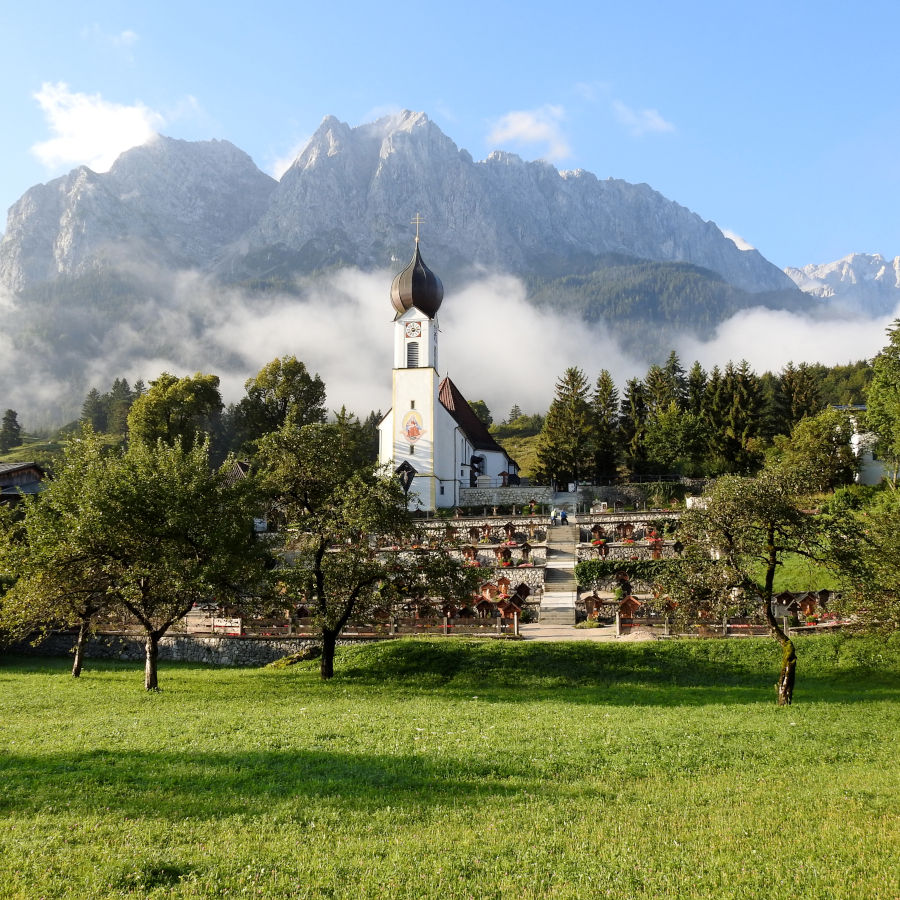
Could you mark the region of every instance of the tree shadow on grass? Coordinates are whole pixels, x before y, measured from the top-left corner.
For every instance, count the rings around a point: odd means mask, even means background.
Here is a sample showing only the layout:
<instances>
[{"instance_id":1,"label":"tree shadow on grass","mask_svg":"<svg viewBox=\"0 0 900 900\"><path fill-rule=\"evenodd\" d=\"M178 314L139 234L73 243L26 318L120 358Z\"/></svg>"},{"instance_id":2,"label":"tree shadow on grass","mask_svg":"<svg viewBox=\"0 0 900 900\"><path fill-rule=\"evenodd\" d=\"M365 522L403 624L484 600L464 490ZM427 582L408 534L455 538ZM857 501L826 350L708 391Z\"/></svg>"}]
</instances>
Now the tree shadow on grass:
<instances>
[{"instance_id":1,"label":"tree shadow on grass","mask_svg":"<svg viewBox=\"0 0 900 900\"><path fill-rule=\"evenodd\" d=\"M152 816L174 821L188 816L203 819L234 815L260 815L287 801L295 801L311 816L330 802L342 810L375 811L389 804L392 808L471 804L517 792L509 780L509 768L483 762L439 759L422 754L384 755L306 748L295 750L197 754L107 750L31 755L8 755L0 759L0 781L5 786L0 801L0 815L58 809L81 814L115 812L129 816ZM340 736L321 735L323 744Z\"/></svg>"},{"instance_id":2,"label":"tree shadow on grass","mask_svg":"<svg viewBox=\"0 0 900 900\"><path fill-rule=\"evenodd\" d=\"M469 697L474 691L481 699L511 702L547 699L565 703L670 706L772 702L782 652L775 642L767 640L695 640L618 644L583 642L523 643L435 639L390 642L339 655L335 681L388 691L437 691L446 696ZM841 650L845 641L799 643L797 702L856 702L900 698L900 671L896 647L874 662L855 648Z\"/></svg>"}]
</instances>

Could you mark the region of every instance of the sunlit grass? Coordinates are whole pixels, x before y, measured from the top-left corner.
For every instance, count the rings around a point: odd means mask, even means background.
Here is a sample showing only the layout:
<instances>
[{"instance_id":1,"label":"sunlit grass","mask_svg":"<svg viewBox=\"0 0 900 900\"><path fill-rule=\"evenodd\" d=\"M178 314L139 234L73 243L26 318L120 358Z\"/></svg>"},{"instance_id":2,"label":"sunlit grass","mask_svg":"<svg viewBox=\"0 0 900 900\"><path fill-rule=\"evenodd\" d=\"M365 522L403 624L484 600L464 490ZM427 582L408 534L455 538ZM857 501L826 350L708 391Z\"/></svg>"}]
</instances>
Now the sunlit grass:
<instances>
[{"instance_id":1,"label":"sunlit grass","mask_svg":"<svg viewBox=\"0 0 900 900\"><path fill-rule=\"evenodd\" d=\"M321 684L314 663L282 670L225 670L163 663L160 694L144 694L135 664L90 664L78 682L68 677L66 661L12 659L0 666L0 897L552 897L897 898L900 845L898 643L830 637L800 640L796 706L779 710L773 700L779 650L767 639L613 645L404 640L341 651L334 681Z\"/></svg>"}]
</instances>

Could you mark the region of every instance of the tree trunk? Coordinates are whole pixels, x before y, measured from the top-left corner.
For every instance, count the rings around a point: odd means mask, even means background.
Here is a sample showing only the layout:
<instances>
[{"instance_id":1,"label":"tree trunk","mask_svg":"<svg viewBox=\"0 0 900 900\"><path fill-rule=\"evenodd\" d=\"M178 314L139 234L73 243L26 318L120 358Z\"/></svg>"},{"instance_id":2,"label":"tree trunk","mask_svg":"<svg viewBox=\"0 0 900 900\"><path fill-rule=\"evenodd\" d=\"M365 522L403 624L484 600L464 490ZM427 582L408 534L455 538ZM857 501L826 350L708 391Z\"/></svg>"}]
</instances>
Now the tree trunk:
<instances>
[{"instance_id":1,"label":"tree trunk","mask_svg":"<svg viewBox=\"0 0 900 900\"><path fill-rule=\"evenodd\" d=\"M790 705L792 702L796 664L797 659L793 642L788 638L782 643L783 649L782 667L776 687L779 706Z\"/></svg>"},{"instance_id":2,"label":"tree trunk","mask_svg":"<svg viewBox=\"0 0 900 900\"><path fill-rule=\"evenodd\" d=\"M330 629L323 629L322 636L322 653L320 665L320 675L323 680L327 680L333 677L334 671L334 660L336 647L336 643L339 631Z\"/></svg>"},{"instance_id":3,"label":"tree trunk","mask_svg":"<svg viewBox=\"0 0 900 900\"><path fill-rule=\"evenodd\" d=\"M768 561L764 593L764 614L773 635L783 648L782 666L776 686L778 706L784 706L792 703L797 658L794 645L785 630L780 627L771 608L774 580L777 563L777 551L775 545L774 527L770 525L768 529Z\"/></svg>"},{"instance_id":4,"label":"tree trunk","mask_svg":"<svg viewBox=\"0 0 900 900\"><path fill-rule=\"evenodd\" d=\"M87 621L83 621L80 625L74 651L74 657L72 671L71 673L73 678L78 678L81 673L82 667L84 646L89 625Z\"/></svg>"},{"instance_id":5,"label":"tree trunk","mask_svg":"<svg viewBox=\"0 0 900 900\"><path fill-rule=\"evenodd\" d=\"M154 691L158 690L158 677L157 673L158 651L158 637L155 633L147 632L145 648L145 690L150 691Z\"/></svg>"}]
</instances>

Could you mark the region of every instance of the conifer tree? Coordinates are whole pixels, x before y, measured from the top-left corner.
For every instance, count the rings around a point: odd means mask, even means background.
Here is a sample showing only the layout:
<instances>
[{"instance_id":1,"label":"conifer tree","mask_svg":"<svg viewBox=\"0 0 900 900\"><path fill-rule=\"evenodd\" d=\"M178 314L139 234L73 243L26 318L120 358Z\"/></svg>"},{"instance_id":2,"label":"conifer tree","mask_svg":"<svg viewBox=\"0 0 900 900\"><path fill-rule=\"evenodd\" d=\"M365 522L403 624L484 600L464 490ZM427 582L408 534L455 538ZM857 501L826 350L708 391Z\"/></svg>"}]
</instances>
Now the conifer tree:
<instances>
[{"instance_id":1,"label":"conifer tree","mask_svg":"<svg viewBox=\"0 0 900 900\"><path fill-rule=\"evenodd\" d=\"M821 411L822 403L819 394L817 379L813 370L807 363L801 363L796 367L790 361L781 372L776 397L776 421L777 433L789 434L794 425L806 416L811 416Z\"/></svg>"},{"instance_id":2,"label":"conifer tree","mask_svg":"<svg viewBox=\"0 0 900 900\"><path fill-rule=\"evenodd\" d=\"M82 423L90 425L94 432L105 432L107 429L107 413L108 407L103 397L96 388L92 388L88 393L83 404L80 420Z\"/></svg>"},{"instance_id":3,"label":"conifer tree","mask_svg":"<svg viewBox=\"0 0 900 900\"><path fill-rule=\"evenodd\" d=\"M638 378L632 378L627 382L622 400L620 418L620 431L626 464L631 474L641 474L646 465L646 452L644 444L645 430L648 416L644 383Z\"/></svg>"},{"instance_id":4,"label":"conifer tree","mask_svg":"<svg viewBox=\"0 0 900 900\"><path fill-rule=\"evenodd\" d=\"M125 378L116 378L113 383L111 390L106 396L107 408L107 416L106 429L110 434L121 435L126 434L128 415L135 399L128 382Z\"/></svg>"},{"instance_id":5,"label":"conifer tree","mask_svg":"<svg viewBox=\"0 0 900 900\"><path fill-rule=\"evenodd\" d=\"M559 483L576 482L592 470L592 442L591 411L589 401L589 384L583 371L576 367L569 367L557 381L555 394L540 434L538 453L538 468L542 478Z\"/></svg>"},{"instance_id":6,"label":"conifer tree","mask_svg":"<svg viewBox=\"0 0 900 900\"><path fill-rule=\"evenodd\" d=\"M652 417L665 410L674 402L677 404L677 394L675 384L668 374L659 365L650 365L644 380L644 394L648 417Z\"/></svg>"},{"instance_id":7,"label":"conifer tree","mask_svg":"<svg viewBox=\"0 0 900 900\"><path fill-rule=\"evenodd\" d=\"M686 392L686 408L696 416L702 416L707 382L707 374L698 360L692 366L687 377Z\"/></svg>"},{"instance_id":8,"label":"conifer tree","mask_svg":"<svg viewBox=\"0 0 900 900\"><path fill-rule=\"evenodd\" d=\"M675 399L680 409L683 409L686 401L688 384L685 372L676 351L672 350L663 369L671 384Z\"/></svg>"},{"instance_id":9,"label":"conifer tree","mask_svg":"<svg viewBox=\"0 0 900 900\"><path fill-rule=\"evenodd\" d=\"M734 472L744 472L752 470L760 461L758 452L754 446L760 434L762 403L758 376L751 370L748 362L743 359L737 368L729 360L723 376L723 392L728 401L722 444L726 461Z\"/></svg>"},{"instance_id":10,"label":"conifer tree","mask_svg":"<svg viewBox=\"0 0 900 900\"><path fill-rule=\"evenodd\" d=\"M16 410L8 409L4 413L0 427L0 453L5 453L14 447L18 446L21 442L21 428L17 418Z\"/></svg>"},{"instance_id":11,"label":"conifer tree","mask_svg":"<svg viewBox=\"0 0 900 900\"><path fill-rule=\"evenodd\" d=\"M595 482L611 479L616 476L620 449L619 418L619 396L614 382L608 370L603 369L597 379L591 401L593 444L593 473Z\"/></svg>"}]
</instances>

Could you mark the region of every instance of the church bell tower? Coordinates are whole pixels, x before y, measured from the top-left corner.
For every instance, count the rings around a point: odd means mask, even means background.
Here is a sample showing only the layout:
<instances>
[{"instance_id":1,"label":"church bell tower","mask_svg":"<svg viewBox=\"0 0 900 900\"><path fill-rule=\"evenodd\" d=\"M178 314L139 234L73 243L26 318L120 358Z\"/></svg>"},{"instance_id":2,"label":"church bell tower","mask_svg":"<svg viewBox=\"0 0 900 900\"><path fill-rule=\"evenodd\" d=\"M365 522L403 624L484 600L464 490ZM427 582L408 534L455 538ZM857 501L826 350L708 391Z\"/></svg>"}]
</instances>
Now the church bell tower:
<instances>
[{"instance_id":1,"label":"church bell tower","mask_svg":"<svg viewBox=\"0 0 900 900\"><path fill-rule=\"evenodd\" d=\"M379 463L391 465L392 471L405 464L415 470L410 491L412 508L434 509L439 504L438 495L440 490L435 469L435 454L437 445L439 392L438 359L438 314L443 298L443 286L440 280L425 264L420 253L417 216L415 222L417 230L414 254L409 264L393 280L390 294L394 313L394 357L392 387L392 408L380 426Z\"/></svg>"}]
</instances>

